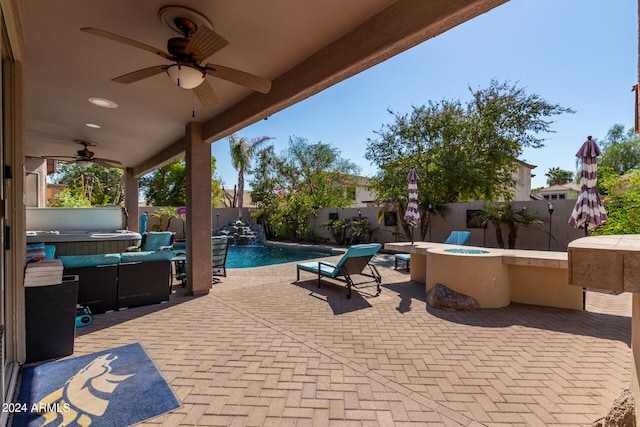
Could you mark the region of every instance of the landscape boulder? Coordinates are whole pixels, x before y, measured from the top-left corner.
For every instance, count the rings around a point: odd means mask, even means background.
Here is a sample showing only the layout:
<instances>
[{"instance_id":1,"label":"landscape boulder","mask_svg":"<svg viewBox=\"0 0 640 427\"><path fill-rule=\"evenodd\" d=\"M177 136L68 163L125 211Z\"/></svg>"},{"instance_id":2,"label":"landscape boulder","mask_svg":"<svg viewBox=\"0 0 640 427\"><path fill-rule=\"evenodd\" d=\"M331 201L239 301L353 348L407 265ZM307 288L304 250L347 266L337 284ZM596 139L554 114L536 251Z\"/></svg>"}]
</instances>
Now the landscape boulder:
<instances>
[{"instance_id":1,"label":"landscape boulder","mask_svg":"<svg viewBox=\"0 0 640 427\"><path fill-rule=\"evenodd\" d=\"M480 308L478 302L472 297L457 292L440 283L436 283L427 296L427 302L431 307L443 309L447 310L468 311L476 310Z\"/></svg>"},{"instance_id":2,"label":"landscape boulder","mask_svg":"<svg viewBox=\"0 0 640 427\"><path fill-rule=\"evenodd\" d=\"M632 427L636 426L635 419L635 404L633 394L630 388L626 387L614 402L612 408L606 416L593 423L593 427Z\"/></svg>"}]
</instances>

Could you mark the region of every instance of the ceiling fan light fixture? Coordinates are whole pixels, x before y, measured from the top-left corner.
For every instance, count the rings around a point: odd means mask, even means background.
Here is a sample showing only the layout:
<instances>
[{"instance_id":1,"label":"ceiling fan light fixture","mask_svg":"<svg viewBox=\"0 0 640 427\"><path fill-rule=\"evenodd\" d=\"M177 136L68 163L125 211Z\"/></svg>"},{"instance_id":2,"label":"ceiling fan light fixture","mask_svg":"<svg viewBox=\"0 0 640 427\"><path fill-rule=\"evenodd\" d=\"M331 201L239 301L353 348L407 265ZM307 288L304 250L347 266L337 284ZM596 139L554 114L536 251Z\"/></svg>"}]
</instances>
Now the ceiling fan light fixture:
<instances>
[{"instance_id":1,"label":"ceiling fan light fixture","mask_svg":"<svg viewBox=\"0 0 640 427\"><path fill-rule=\"evenodd\" d=\"M78 160L76 163L81 167L84 169L86 169L92 166L93 164L93 162L89 160Z\"/></svg>"},{"instance_id":2,"label":"ceiling fan light fixture","mask_svg":"<svg viewBox=\"0 0 640 427\"><path fill-rule=\"evenodd\" d=\"M182 64L175 64L168 67L166 71L170 78L180 87L186 89L192 89L200 85L205 79L205 73L191 66Z\"/></svg>"}]
</instances>

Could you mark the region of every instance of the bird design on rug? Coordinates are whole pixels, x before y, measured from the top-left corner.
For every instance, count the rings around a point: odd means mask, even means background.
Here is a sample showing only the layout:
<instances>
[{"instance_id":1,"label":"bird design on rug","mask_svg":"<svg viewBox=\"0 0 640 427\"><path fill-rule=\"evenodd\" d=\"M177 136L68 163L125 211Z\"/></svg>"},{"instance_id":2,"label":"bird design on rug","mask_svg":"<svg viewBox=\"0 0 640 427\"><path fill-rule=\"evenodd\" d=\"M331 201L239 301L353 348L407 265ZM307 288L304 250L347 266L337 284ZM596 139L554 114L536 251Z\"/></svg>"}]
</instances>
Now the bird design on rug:
<instances>
[{"instance_id":1,"label":"bird design on rug","mask_svg":"<svg viewBox=\"0 0 640 427\"><path fill-rule=\"evenodd\" d=\"M59 425L68 425L74 421L81 426L88 426L92 424L91 416L103 416L109 404L109 400L99 397L96 392L108 394L112 394L119 384L134 374L124 375L111 374L112 364L118 357L114 356L110 359L111 353L98 357L81 369L60 388L51 393L38 402L38 407L44 409L40 413L45 419L44 426L54 422L60 415L62 419Z\"/></svg>"}]
</instances>

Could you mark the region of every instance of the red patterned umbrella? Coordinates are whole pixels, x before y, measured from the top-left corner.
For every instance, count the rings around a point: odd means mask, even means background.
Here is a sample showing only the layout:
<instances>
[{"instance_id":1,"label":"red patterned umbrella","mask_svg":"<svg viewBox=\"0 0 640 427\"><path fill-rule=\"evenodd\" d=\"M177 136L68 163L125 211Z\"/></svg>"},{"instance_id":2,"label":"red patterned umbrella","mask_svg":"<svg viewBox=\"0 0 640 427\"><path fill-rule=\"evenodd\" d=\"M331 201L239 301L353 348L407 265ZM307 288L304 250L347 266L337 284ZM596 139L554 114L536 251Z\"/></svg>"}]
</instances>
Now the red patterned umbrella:
<instances>
[{"instance_id":1,"label":"red patterned umbrella","mask_svg":"<svg viewBox=\"0 0 640 427\"><path fill-rule=\"evenodd\" d=\"M408 223L409 226L413 228L417 227L420 222L420 213L418 209L418 188L417 184L418 176L414 168L412 167L407 177L408 187L408 203L406 212L404 216L404 220ZM412 231L412 244L413 242L413 229Z\"/></svg>"},{"instance_id":2,"label":"red patterned umbrella","mask_svg":"<svg viewBox=\"0 0 640 427\"><path fill-rule=\"evenodd\" d=\"M597 157L602 154L594 140L589 136L575 156L582 160L580 179L581 190L571 216L569 220L569 224L576 229L585 229L585 236L588 231L592 231L608 220L608 216L603 206L596 188L597 178Z\"/></svg>"}]
</instances>

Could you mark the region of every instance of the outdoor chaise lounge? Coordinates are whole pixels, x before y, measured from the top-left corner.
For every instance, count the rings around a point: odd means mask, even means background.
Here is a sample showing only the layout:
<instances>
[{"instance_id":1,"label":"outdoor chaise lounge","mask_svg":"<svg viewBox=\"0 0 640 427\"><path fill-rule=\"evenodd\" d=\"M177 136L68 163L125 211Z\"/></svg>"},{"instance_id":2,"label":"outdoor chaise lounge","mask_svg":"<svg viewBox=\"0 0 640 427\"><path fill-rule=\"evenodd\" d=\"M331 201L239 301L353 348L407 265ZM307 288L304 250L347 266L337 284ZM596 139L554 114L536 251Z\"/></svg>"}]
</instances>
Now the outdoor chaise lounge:
<instances>
[{"instance_id":1,"label":"outdoor chaise lounge","mask_svg":"<svg viewBox=\"0 0 640 427\"><path fill-rule=\"evenodd\" d=\"M351 298L351 287L355 285L352 275L360 275L373 278L377 286L376 297L380 294L381 277L375 265L371 264L370 262L377 252L381 249L382 245L378 243L371 244L360 244L351 246L336 264L323 261L316 261L297 264L297 277L296 281L300 281L300 270L304 270L316 274L318 278L318 287L320 288L322 276L345 281L347 289L347 299ZM368 266L369 272L365 272ZM369 283L369 281L357 283Z\"/></svg>"},{"instance_id":2,"label":"outdoor chaise lounge","mask_svg":"<svg viewBox=\"0 0 640 427\"><path fill-rule=\"evenodd\" d=\"M452 231L444 243L446 244L463 245L467 242L472 232L466 231ZM395 262L395 269L398 269L398 261L405 261L406 265L405 269L410 270L410 254L406 253L394 254Z\"/></svg>"}]
</instances>

